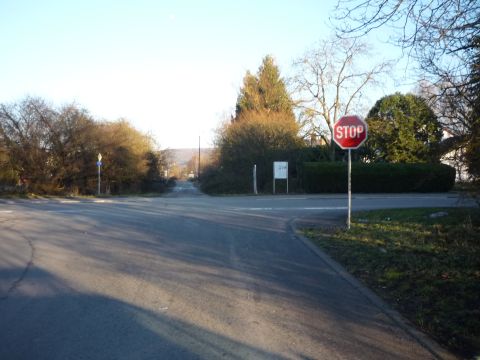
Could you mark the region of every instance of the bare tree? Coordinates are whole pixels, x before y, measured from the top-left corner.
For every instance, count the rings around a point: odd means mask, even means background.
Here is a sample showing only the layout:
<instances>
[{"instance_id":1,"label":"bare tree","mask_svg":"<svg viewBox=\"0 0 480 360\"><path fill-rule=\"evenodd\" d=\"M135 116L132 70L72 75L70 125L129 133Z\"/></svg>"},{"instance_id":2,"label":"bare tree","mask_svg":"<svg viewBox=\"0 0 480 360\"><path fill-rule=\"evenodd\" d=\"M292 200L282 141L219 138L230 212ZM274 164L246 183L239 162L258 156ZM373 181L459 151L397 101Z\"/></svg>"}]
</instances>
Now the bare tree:
<instances>
[{"instance_id":1,"label":"bare tree","mask_svg":"<svg viewBox=\"0 0 480 360\"><path fill-rule=\"evenodd\" d=\"M454 141L458 143L465 141L466 134L470 131L471 126L470 115L474 100L470 91L466 86L458 84L454 84L450 82L438 82L435 84L425 81L420 81L416 92L427 101L437 115L442 126L446 132L450 135L448 143L452 143ZM446 151L449 149L444 146Z\"/></svg>"},{"instance_id":2,"label":"bare tree","mask_svg":"<svg viewBox=\"0 0 480 360\"><path fill-rule=\"evenodd\" d=\"M434 0L430 1L414 0L364 0L359 2L351 0L338 0L335 16L337 30L342 37L357 38L379 29L389 28L391 33L389 40L401 47L414 59L418 62L421 85L428 85L420 92L429 99L434 109L441 110L438 114L449 132L456 134L461 130L463 134L468 128L468 121L465 121L465 115L471 107L472 97L469 88L473 85L471 73L480 34L480 2L476 0Z\"/></svg>"},{"instance_id":3,"label":"bare tree","mask_svg":"<svg viewBox=\"0 0 480 360\"><path fill-rule=\"evenodd\" d=\"M375 85L380 76L384 74L390 67L390 63L385 61L367 67L358 65L371 56L369 46L358 39L342 39L334 37L328 40L321 41L318 47L308 51L300 58L293 63L297 70L292 80L293 90L296 96L295 103L300 112L300 119L303 132L309 137L320 137L324 143L331 145L331 159L334 160L335 148L332 140L333 128L334 123L343 115L355 111L364 111L360 107L361 100L369 86Z\"/></svg>"},{"instance_id":4,"label":"bare tree","mask_svg":"<svg viewBox=\"0 0 480 360\"><path fill-rule=\"evenodd\" d=\"M469 65L470 52L473 47L472 40L480 36L480 2L476 0L433 0L429 1L415 0L363 0L359 2L351 0L338 0L335 17L336 27L343 36L350 37L359 37L379 28L390 27L391 33L390 40L399 45L419 62L421 69L436 78L448 76L452 84L458 84L469 72Z\"/></svg>"},{"instance_id":5,"label":"bare tree","mask_svg":"<svg viewBox=\"0 0 480 360\"><path fill-rule=\"evenodd\" d=\"M48 123L55 117L55 113L43 100L36 98L27 98L20 103L8 105L0 104L0 137L2 142L8 151L8 158L13 170L18 174L21 180L31 182L32 186L43 182L51 176L51 160L49 156L49 152L51 145L48 140L48 128L44 125Z\"/></svg>"},{"instance_id":6,"label":"bare tree","mask_svg":"<svg viewBox=\"0 0 480 360\"><path fill-rule=\"evenodd\" d=\"M0 104L0 180L7 178L18 178L25 186L27 190L39 193L82 192L89 193L96 181L96 171L95 162L99 151L104 155L105 163L103 172L106 182L114 183L117 191L139 189L142 181L146 176L149 169L147 155L153 151L153 143L150 137L138 131L126 121L108 122L98 123L84 110L74 105L67 105L61 108L55 108L40 98L27 98L22 101L11 104Z\"/></svg>"},{"instance_id":7,"label":"bare tree","mask_svg":"<svg viewBox=\"0 0 480 360\"><path fill-rule=\"evenodd\" d=\"M480 78L479 74L480 44L480 1L473 0L363 0L359 2L352 0L338 0L336 15L336 26L341 36L349 38L358 38L377 29L388 27L392 30L390 40L399 45L418 63L423 85L428 84L421 91L435 110L446 131L451 135L441 143L441 152L451 159L458 169L468 167L469 177L480 185L480 163L477 159L480 140L480 120L478 113Z\"/></svg>"}]
</instances>

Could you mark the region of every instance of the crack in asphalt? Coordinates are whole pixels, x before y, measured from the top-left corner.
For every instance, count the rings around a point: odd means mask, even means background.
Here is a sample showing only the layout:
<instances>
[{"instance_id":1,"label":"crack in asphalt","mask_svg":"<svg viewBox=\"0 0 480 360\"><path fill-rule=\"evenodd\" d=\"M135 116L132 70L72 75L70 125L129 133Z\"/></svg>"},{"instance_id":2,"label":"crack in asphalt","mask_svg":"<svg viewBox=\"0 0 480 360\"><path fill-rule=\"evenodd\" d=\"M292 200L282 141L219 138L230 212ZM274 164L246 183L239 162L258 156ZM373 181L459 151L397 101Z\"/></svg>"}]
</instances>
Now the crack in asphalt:
<instances>
[{"instance_id":1,"label":"crack in asphalt","mask_svg":"<svg viewBox=\"0 0 480 360\"><path fill-rule=\"evenodd\" d=\"M8 299L12 292L16 290L21 283L25 278L31 267L34 265L35 247L32 240L28 238L19 232L18 231L19 236L25 241L26 241L30 248L30 256L28 261L25 267L19 277L19 278L12 282L12 283L4 295L0 296L0 301L4 301L4 300ZM14 224L9 228L14 230Z\"/></svg>"}]
</instances>

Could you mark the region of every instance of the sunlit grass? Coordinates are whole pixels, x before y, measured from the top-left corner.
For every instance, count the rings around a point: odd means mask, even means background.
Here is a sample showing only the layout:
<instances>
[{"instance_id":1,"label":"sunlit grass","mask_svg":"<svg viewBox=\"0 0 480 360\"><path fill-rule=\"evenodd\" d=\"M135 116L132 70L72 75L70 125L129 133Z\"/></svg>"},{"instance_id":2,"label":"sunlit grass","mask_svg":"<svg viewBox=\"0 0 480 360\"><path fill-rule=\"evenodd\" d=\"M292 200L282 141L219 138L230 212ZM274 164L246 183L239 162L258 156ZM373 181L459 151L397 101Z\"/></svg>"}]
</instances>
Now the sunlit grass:
<instances>
[{"instance_id":1,"label":"sunlit grass","mask_svg":"<svg viewBox=\"0 0 480 360\"><path fill-rule=\"evenodd\" d=\"M432 335L445 345L465 356L480 355L480 209L459 209L418 209L384 210L360 213L354 216L351 231L340 230L336 231L306 230L306 235L333 257L345 266L347 270L360 279L422 329ZM431 217L430 214L441 213L439 217Z\"/></svg>"}]
</instances>

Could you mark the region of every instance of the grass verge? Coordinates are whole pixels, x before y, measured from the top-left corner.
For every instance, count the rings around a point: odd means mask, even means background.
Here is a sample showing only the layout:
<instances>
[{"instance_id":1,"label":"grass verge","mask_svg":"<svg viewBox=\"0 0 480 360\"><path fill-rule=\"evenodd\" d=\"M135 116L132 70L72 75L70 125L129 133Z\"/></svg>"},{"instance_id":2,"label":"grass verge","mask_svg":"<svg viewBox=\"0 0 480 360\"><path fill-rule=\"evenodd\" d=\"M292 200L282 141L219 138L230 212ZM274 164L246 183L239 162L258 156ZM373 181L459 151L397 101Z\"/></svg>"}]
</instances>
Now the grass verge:
<instances>
[{"instance_id":1,"label":"grass verge","mask_svg":"<svg viewBox=\"0 0 480 360\"><path fill-rule=\"evenodd\" d=\"M428 209L405 209L385 210L357 213L353 218L351 230L305 229L305 235L406 317L424 331L436 338L438 342L464 357L471 358L480 357L480 208L450 208L446 209L430 208Z\"/></svg>"}]
</instances>

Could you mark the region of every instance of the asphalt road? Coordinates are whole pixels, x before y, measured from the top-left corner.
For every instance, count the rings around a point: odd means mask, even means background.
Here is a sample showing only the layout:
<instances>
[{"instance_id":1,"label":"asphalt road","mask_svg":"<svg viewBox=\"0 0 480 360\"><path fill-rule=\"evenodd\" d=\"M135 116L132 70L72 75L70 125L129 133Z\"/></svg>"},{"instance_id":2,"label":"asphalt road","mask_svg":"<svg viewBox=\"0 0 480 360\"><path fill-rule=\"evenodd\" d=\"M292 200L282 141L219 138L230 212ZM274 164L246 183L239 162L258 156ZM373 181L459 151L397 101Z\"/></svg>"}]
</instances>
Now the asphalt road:
<instances>
[{"instance_id":1,"label":"asphalt road","mask_svg":"<svg viewBox=\"0 0 480 360\"><path fill-rule=\"evenodd\" d=\"M0 201L0 359L292 359L427 359L435 357L378 307L294 236L290 228L291 219L300 218L306 222L334 224L344 220L346 198L342 195L320 196L208 197L200 194L187 183L181 183L174 192L162 198L119 198L100 200L74 200ZM459 206L459 200L453 195L433 195L373 196L354 196L353 205L355 210L389 207L434 206Z\"/></svg>"}]
</instances>

